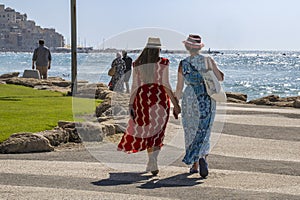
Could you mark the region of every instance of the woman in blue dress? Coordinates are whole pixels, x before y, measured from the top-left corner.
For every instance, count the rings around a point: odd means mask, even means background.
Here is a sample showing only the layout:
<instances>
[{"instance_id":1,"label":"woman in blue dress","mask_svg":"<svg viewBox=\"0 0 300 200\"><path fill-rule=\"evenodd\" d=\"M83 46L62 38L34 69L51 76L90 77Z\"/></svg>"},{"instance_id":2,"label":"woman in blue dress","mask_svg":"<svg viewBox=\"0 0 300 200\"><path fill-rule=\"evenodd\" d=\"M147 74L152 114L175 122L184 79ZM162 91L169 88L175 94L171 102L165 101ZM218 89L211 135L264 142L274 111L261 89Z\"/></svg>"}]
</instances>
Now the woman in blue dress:
<instances>
[{"instance_id":1,"label":"woman in blue dress","mask_svg":"<svg viewBox=\"0 0 300 200\"><path fill-rule=\"evenodd\" d=\"M180 62L178 69L178 80L175 94L178 99L182 98L182 121L185 137L185 155L183 159L183 162L188 165L193 165L190 169L190 173L200 173L201 177L204 178L208 175L208 165L206 160L210 149L210 138L211 130L215 115L216 107L216 101L210 97L207 92L202 74L208 70L212 70L220 82L224 79L224 74L220 71L212 58L199 53L201 49L204 45L201 41L201 37L198 35L189 35L189 37L183 42L190 55ZM186 86L182 95L182 92L185 84Z\"/></svg>"}]
</instances>

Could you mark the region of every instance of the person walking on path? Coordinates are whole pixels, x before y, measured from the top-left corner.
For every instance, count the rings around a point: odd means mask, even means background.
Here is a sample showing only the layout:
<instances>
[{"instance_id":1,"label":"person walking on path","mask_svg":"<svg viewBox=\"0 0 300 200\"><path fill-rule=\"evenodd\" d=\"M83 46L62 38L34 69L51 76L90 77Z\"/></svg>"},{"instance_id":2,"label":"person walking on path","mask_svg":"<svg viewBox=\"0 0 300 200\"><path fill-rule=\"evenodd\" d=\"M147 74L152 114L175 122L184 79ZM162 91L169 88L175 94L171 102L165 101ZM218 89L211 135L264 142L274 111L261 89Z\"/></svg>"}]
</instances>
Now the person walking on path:
<instances>
[{"instance_id":1,"label":"person walking on path","mask_svg":"<svg viewBox=\"0 0 300 200\"><path fill-rule=\"evenodd\" d=\"M126 89L126 93L130 93L129 86L129 80L131 76L132 62L132 58L128 56L126 51L124 51L126 50L122 51L122 57L123 55L122 59L125 61L126 67L124 74L124 81Z\"/></svg>"},{"instance_id":2,"label":"person walking on path","mask_svg":"<svg viewBox=\"0 0 300 200\"><path fill-rule=\"evenodd\" d=\"M125 69L126 69L126 65L124 60L122 60L122 56L120 52L118 52L116 53L116 57L113 61L111 65L111 68L115 68L115 72L111 79L109 83L109 89L113 91L119 92L123 92L124 90L124 77L123 77Z\"/></svg>"},{"instance_id":3,"label":"person walking on path","mask_svg":"<svg viewBox=\"0 0 300 200\"><path fill-rule=\"evenodd\" d=\"M160 57L161 42L159 38L154 38L150 37L145 47L142 52L133 64L133 77L130 100L129 109L131 117L129 120L126 131L123 136L118 145L118 150L130 153L134 153L147 150L148 154L148 161L146 171L150 172L154 175L158 174L157 158L160 150L163 144L167 123L169 119L170 105L170 98L174 106L173 110L176 113L180 113L180 107L176 98L171 89L169 81L169 59Z\"/></svg>"},{"instance_id":4,"label":"person walking on path","mask_svg":"<svg viewBox=\"0 0 300 200\"><path fill-rule=\"evenodd\" d=\"M39 47L34 50L32 61L32 68L34 71L35 67L39 72L42 79L47 79L48 75L48 71L51 67L51 59L52 59L50 51L48 48L49 47L44 46L44 40L40 39L42 40L39 40Z\"/></svg>"},{"instance_id":5,"label":"person walking on path","mask_svg":"<svg viewBox=\"0 0 300 200\"><path fill-rule=\"evenodd\" d=\"M201 49L204 45L201 41L201 37L198 35L189 35L187 39L183 42L190 55L181 61L178 68L178 77L175 95L179 100L182 96L182 122L184 130L185 140L185 155L183 159L183 162L188 165L193 165L190 169L190 173L200 173L201 177L205 179L208 174L207 154L209 154L211 129L214 121L216 109L216 101L209 96L206 89L204 79L202 72L209 70L213 70L214 73L219 81L223 81L224 75L218 68L215 62L211 57L207 57L199 53ZM185 89L182 95L184 84L184 82L186 85Z\"/></svg>"}]
</instances>

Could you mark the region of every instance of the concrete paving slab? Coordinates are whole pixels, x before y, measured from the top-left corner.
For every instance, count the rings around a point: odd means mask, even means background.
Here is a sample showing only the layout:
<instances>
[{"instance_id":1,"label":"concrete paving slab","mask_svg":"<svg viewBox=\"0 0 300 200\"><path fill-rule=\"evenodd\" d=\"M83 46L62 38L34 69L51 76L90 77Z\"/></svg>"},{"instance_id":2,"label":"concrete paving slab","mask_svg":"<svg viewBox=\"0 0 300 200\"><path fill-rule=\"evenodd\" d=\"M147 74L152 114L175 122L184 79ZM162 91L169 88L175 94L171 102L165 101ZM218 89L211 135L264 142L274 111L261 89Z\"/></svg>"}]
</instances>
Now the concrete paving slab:
<instances>
[{"instance_id":1,"label":"concrete paving slab","mask_svg":"<svg viewBox=\"0 0 300 200\"><path fill-rule=\"evenodd\" d=\"M287 161L300 162L300 142L284 141L279 140L265 139L246 137L236 136L232 135L222 134L216 146L212 150L212 154L235 157L255 159Z\"/></svg>"},{"instance_id":2,"label":"concrete paving slab","mask_svg":"<svg viewBox=\"0 0 300 200\"><path fill-rule=\"evenodd\" d=\"M171 200L170 198L158 197L148 196L133 194L125 194L109 192L103 192L80 190L65 189L55 188L40 187L20 186L4 185L0 185L0 199L18 200L21 199L23 200L30 199L46 200L53 199L57 200L62 199L60 200L67 199L77 199L100 200L98 199L105 200L114 200L118 199L135 200L147 199L152 200Z\"/></svg>"}]
</instances>

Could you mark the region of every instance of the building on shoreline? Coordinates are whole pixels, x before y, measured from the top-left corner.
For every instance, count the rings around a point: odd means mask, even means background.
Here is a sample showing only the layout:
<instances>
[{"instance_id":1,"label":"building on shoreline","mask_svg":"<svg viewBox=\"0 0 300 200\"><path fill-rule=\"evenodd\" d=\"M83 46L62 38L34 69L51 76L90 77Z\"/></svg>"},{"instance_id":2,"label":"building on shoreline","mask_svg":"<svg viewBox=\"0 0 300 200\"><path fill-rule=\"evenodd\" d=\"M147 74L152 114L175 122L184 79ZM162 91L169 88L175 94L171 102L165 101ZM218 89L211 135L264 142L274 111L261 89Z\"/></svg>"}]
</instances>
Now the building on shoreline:
<instances>
[{"instance_id":1,"label":"building on shoreline","mask_svg":"<svg viewBox=\"0 0 300 200\"><path fill-rule=\"evenodd\" d=\"M44 39L46 46L51 48L62 47L64 46L64 38L62 34L58 33L52 28L42 28L36 25L34 21L30 20L27 20L27 14L21 14L13 9L0 4L0 51L5 51L28 52L32 52L38 45L38 39Z\"/></svg>"}]
</instances>

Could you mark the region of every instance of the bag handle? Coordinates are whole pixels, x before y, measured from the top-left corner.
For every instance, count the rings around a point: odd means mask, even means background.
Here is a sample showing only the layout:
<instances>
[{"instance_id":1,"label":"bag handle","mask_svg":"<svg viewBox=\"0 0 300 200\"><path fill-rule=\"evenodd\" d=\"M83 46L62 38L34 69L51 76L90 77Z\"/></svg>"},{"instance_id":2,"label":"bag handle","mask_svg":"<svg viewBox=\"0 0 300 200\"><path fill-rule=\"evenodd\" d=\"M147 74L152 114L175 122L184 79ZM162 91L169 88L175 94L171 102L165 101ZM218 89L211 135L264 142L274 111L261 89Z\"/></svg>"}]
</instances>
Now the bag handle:
<instances>
[{"instance_id":1,"label":"bag handle","mask_svg":"<svg viewBox=\"0 0 300 200\"><path fill-rule=\"evenodd\" d=\"M218 68L216 63L215 62L212 58L208 56L209 57L205 57L205 64L208 70L212 70L219 81L223 81L224 79L224 73Z\"/></svg>"}]
</instances>

